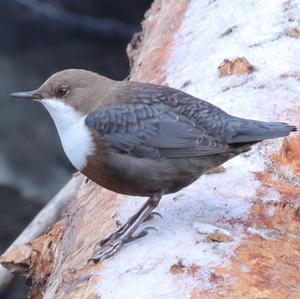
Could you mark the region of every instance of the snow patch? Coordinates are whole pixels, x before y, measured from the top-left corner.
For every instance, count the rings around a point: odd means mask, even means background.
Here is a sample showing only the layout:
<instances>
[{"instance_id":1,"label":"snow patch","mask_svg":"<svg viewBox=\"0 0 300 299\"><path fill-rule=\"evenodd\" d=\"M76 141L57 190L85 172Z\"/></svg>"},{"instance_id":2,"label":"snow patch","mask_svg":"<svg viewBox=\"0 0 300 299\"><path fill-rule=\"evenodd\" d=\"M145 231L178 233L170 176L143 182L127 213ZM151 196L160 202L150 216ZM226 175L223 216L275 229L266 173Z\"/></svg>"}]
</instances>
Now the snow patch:
<instances>
[{"instance_id":1,"label":"snow patch","mask_svg":"<svg viewBox=\"0 0 300 299\"><path fill-rule=\"evenodd\" d=\"M280 237L280 231L275 230L271 230L262 228L249 227L247 230L249 233L258 235L264 239L271 239L278 240Z\"/></svg>"},{"instance_id":2,"label":"snow patch","mask_svg":"<svg viewBox=\"0 0 300 299\"><path fill-rule=\"evenodd\" d=\"M230 236L230 232L227 230L216 226L211 224L200 222L195 222L193 225L197 232L204 235L215 233L220 233L224 234L228 236Z\"/></svg>"},{"instance_id":3,"label":"snow patch","mask_svg":"<svg viewBox=\"0 0 300 299\"><path fill-rule=\"evenodd\" d=\"M296 25L288 21L284 8L284 0L274 1L262 0L258 1L252 0L238 1L224 0L220 1L192 1L173 51L171 58L168 63L167 74L167 81L170 86L180 88L188 78L191 82L184 91L215 104L229 113L241 117L258 119L268 121L285 120L282 111L298 103L300 87L296 79L283 80L280 75L295 71L299 71L300 63L298 56L300 49L300 41L286 36L287 28ZM224 59L232 59L238 57L246 57L250 63L256 67L257 71L249 75L243 76L231 76L219 78L217 69ZM300 15L300 3L293 2L293 13ZM224 36L220 37L227 29L233 27L232 32Z\"/></svg>"},{"instance_id":4,"label":"snow patch","mask_svg":"<svg viewBox=\"0 0 300 299\"><path fill-rule=\"evenodd\" d=\"M154 226L158 231L151 232L148 236L132 243L122 249L120 253L103 263L104 268L101 274L102 278L98 293L105 298L171 298L177 299L188 298L191 289L204 290L212 287L209 278L214 267L224 264L224 260L230 256L232 251L238 246L245 235L241 223L247 216L251 205L247 201L243 202L226 197L214 189L217 185L217 179L207 188L201 179L190 186L176 194L167 195L163 199L157 210L163 218L156 217L143 226ZM142 204L144 198L130 197L130 198L120 195L118 199L121 203L118 212L118 218L124 223ZM217 231L233 237L233 242L223 243L207 242L199 232L205 226L207 231ZM194 276L189 275L182 272L180 280L170 272L171 265L177 264L180 259L187 267L194 264L202 270ZM156 288L159 281L160 287ZM217 227L209 223L215 223ZM223 186L227 183L225 179Z\"/></svg>"},{"instance_id":5,"label":"snow patch","mask_svg":"<svg viewBox=\"0 0 300 299\"><path fill-rule=\"evenodd\" d=\"M281 195L280 194L277 190L270 188L269 187L266 191L266 193L262 198L263 203L265 203L269 205L275 204L280 202ZM273 206L268 207L270 208Z\"/></svg>"}]
</instances>

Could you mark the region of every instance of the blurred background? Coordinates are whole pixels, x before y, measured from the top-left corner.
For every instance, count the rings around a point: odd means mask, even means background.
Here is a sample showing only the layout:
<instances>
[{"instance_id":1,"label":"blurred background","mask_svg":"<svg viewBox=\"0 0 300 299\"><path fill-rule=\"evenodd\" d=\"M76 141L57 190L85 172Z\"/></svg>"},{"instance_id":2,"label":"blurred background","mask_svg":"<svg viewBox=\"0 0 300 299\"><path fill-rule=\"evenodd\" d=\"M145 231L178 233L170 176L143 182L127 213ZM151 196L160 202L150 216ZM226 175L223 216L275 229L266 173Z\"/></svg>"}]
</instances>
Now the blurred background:
<instances>
[{"instance_id":1,"label":"blurred background","mask_svg":"<svg viewBox=\"0 0 300 299\"><path fill-rule=\"evenodd\" d=\"M98 72L114 79L123 79L127 77L129 70L126 47L133 34L141 30L140 24L146 11L150 6L151 0L35 0L2 0L0 4L0 175L0 248L1 254L37 213L70 178L74 170L62 151L59 139L52 121L42 106L38 104L9 98L10 92L31 90L37 87L54 72L68 68L83 68ZM17 299L26 298L26 287L21 279L12 284L4 294L0 294L0 299Z\"/></svg>"}]
</instances>

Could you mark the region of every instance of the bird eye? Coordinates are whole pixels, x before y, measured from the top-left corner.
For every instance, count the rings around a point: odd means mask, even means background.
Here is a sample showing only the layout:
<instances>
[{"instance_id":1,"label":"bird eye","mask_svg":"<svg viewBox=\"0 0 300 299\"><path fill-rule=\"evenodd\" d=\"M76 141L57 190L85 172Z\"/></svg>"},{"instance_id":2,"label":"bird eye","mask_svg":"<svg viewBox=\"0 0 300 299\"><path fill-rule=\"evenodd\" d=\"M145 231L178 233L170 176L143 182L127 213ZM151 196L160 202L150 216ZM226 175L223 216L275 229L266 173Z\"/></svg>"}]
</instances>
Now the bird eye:
<instances>
[{"instance_id":1,"label":"bird eye","mask_svg":"<svg viewBox=\"0 0 300 299\"><path fill-rule=\"evenodd\" d=\"M58 87L56 90L56 97L61 98L65 96L68 92L68 88L64 86L60 86L62 87Z\"/></svg>"}]
</instances>

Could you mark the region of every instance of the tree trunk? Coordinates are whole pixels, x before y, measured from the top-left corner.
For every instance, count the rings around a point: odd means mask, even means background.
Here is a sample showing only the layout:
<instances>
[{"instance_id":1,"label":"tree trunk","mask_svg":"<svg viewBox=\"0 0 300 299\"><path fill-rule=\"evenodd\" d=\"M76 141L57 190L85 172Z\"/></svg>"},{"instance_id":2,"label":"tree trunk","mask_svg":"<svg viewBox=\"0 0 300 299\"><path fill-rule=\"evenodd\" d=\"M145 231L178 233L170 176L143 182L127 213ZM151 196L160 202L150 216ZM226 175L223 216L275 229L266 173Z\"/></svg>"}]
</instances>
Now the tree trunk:
<instances>
[{"instance_id":1,"label":"tree trunk","mask_svg":"<svg viewBox=\"0 0 300 299\"><path fill-rule=\"evenodd\" d=\"M300 184L299 177L300 169L299 136L295 134L287 139L280 139L264 142L253 147L252 151L227 162L224 166L209 172L189 187L175 194L165 196L157 210L163 217L150 220L148 224L157 228L146 237L127 245L117 255L96 265L86 262L93 252L94 243L112 232L116 227L116 220L123 222L138 209L144 199L120 195L104 189L91 182L83 183L76 198L72 201L67 214L52 230L29 244L18 247L2 258L2 263L9 268L23 273L31 283L30 298L101 298L105 299L120 298L140 299L167 298L299 298L300 294ZM294 25L299 15L300 5L292 1L236 1L234 5L232 1L176 1L156 0L146 15L143 25L143 32L135 36L128 48L132 69L131 80L164 84L180 89L208 101L237 116L270 121L286 121L299 126L299 85L300 75L298 62L300 30Z\"/></svg>"}]
</instances>

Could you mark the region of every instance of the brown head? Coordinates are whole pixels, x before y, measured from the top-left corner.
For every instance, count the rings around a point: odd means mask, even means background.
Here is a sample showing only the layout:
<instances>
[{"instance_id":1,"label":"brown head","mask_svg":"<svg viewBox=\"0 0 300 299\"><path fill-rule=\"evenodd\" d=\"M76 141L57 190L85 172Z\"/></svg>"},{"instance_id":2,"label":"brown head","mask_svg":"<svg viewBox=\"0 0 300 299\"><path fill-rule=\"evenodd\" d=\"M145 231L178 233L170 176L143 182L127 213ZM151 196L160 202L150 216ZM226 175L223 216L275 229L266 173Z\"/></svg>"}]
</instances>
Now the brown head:
<instances>
[{"instance_id":1,"label":"brown head","mask_svg":"<svg viewBox=\"0 0 300 299\"><path fill-rule=\"evenodd\" d=\"M44 82L40 87L35 90L27 92L18 92L10 94L15 97L19 97L31 99L38 101L45 102L42 100L51 99L55 99L61 101L65 104L72 106L75 110L81 114L86 114L91 111L96 107L100 105L101 106L102 99L104 102L114 89L116 82L98 74L90 71L79 69L68 69L55 73Z\"/></svg>"},{"instance_id":2,"label":"brown head","mask_svg":"<svg viewBox=\"0 0 300 299\"><path fill-rule=\"evenodd\" d=\"M25 98L34 100L42 103L52 117L57 129L64 149L68 157L74 166L80 170L86 166L88 157L94 153L95 149L95 144L90 130L85 124L85 115L100 107L105 104L116 86L117 82L104 77L90 71L74 69L70 69L56 73L44 82L40 87L33 91L13 93L12 96Z\"/></svg>"}]
</instances>

